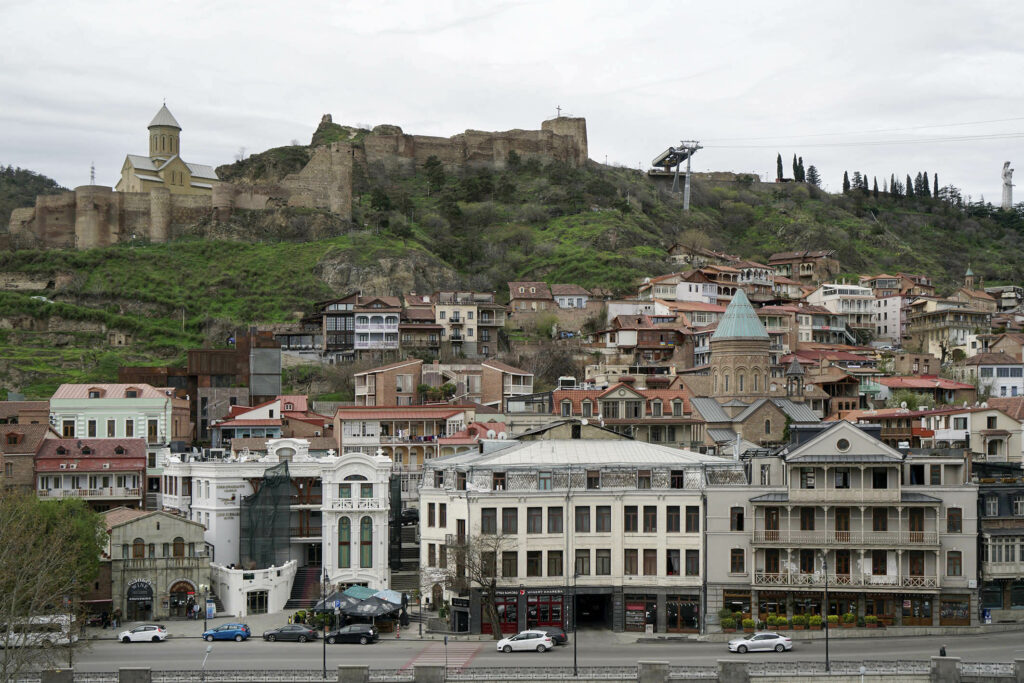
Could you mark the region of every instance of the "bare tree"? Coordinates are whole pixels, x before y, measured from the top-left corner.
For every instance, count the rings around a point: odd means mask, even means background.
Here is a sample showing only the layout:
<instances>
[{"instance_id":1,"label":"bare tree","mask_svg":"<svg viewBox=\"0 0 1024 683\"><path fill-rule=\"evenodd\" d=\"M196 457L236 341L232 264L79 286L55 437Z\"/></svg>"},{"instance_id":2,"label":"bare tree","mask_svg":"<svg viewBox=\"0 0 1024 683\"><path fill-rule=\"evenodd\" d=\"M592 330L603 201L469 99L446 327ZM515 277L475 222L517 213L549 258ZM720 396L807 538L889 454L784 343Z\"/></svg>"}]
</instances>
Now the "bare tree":
<instances>
[{"instance_id":1,"label":"bare tree","mask_svg":"<svg viewBox=\"0 0 1024 683\"><path fill-rule=\"evenodd\" d=\"M702 250L710 249L711 241L707 234L700 230L695 228L690 228L682 232L677 240L678 245L690 256L689 262L692 263L696 260Z\"/></svg>"},{"instance_id":2,"label":"bare tree","mask_svg":"<svg viewBox=\"0 0 1024 683\"><path fill-rule=\"evenodd\" d=\"M512 546L511 539L502 534L480 534L473 538L466 537L460 542L449 546L448 566L441 568L441 573L448 588L463 592L475 586L481 588L481 618L490 622L492 636L496 641L502 638L500 621L496 603L496 592L500 578L501 558L503 551Z\"/></svg>"},{"instance_id":3,"label":"bare tree","mask_svg":"<svg viewBox=\"0 0 1024 683\"><path fill-rule=\"evenodd\" d=\"M0 497L0 626L0 647L0 680L12 680L22 673L63 663L65 653L51 646L75 634L71 617L78 595L86 591L96 575L105 535L101 517L79 500L41 502L29 493L6 493ZM66 654L70 661L73 643Z\"/></svg>"}]
</instances>

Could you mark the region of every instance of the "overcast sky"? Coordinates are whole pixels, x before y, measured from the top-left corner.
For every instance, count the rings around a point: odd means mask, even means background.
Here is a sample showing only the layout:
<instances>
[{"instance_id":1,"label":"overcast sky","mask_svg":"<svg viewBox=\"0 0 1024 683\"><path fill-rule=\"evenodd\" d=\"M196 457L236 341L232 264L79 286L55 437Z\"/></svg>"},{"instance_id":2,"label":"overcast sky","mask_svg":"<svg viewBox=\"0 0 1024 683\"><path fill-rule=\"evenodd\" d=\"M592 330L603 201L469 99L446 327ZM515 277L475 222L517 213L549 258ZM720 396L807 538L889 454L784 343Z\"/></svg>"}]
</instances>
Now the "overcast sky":
<instances>
[{"instance_id":1,"label":"overcast sky","mask_svg":"<svg viewBox=\"0 0 1024 683\"><path fill-rule=\"evenodd\" d=\"M241 147L252 153L298 140L306 144L324 112L340 124L398 124L408 133L449 136L467 130L535 129L560 106L569 114L587 117L591 159L647 169L653 156L682 139L698 139L706 147L694 157L695 169L755 172L774 179L776 154L782 152L788 177L794 152L818 167L827 188L838 190L844 169L884 178L922 171L998 204L1004 160L1024 167L1024 53L1021 46L1024 3L943 0L880 2L603 2L376 1L372 2L138 2L0 0L0 162L41 172L70 187L88 183L90 163L95 163L97 184L115 184L126 153L147 153L147 125L164 100L183 128L182 155L188 161L217 165L233 161Z\"/></svg>"}]
</instances>

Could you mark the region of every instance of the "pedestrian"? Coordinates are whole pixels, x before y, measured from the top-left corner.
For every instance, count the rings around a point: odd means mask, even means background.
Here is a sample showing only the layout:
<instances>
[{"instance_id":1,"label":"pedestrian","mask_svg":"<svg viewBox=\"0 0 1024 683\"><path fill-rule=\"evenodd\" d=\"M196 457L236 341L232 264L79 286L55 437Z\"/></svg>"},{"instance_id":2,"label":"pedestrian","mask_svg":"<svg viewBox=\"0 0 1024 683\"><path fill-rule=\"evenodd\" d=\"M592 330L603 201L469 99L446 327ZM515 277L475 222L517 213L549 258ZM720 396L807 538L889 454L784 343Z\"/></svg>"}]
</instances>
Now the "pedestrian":
<instances>
[{"instance_id":1,"label":"pedestrian","mask_svg":"<svg viewBox=\"0 0 1024 683\"><path fill-rule=\"evenodd\" d=\"M112 624L115 629L120 625L121 617L121 612L120 608L115 608L113 615L113 622Z\"/></svg>"},{"instance_id":2,"label":"pedestrian","mask_svg":"<svg viewBox=\"0 0 1024 683\"><path fill-rule=\"evenodd\" d=\"M946 657L947 655L946 650L946 646L942 645L940 648L939 656L942 657Z\"/></svg>"}]
</instances>

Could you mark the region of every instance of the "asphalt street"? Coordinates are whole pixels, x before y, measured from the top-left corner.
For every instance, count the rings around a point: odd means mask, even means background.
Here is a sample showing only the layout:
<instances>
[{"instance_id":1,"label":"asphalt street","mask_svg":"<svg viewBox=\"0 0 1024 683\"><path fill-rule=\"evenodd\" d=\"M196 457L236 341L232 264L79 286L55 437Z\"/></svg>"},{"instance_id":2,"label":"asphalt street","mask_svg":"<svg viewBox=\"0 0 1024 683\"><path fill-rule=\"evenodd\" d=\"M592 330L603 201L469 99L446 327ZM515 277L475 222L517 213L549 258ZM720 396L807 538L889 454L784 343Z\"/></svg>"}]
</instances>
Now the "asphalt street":
<instances>
[{"instance_id":1,"label":"asphalt street","mask_svg":"<svg viewBox=\"0 0 1024 683\"><path fill-rule=\"evenodd\" d=\"M623 665L642 660L662 660L677 664L714 664L718 659L740 657L749 660L785 658L824 661L825 650L824 640L801 641L796 637L793 651L785 653L750 653L743 655L728 653L726 644L685 641L638 643L627 635L602 632L579 632L576 659L581 666ZM953 637L884 637L835 639L829 646L832 660L926 660L938 653L940 645L946 645L948 655L974 662L1012 662L1016 657L1024 658L1024 635L1020 631ZM110 639L84 643L75 651L75 670L85 672L112 671L121 666L145 666L157 670L199 669L208 644L197 638L171 638L165 642L124 644ZM242 642L213 642L206 669L246 670L319 669L322 665L322 641L309 643L267 642L258 637ZM327 645L327 669L343 664L364 664L376 668L406 668L418 663L444 663L444 644L439 641L388 638L372 645ZM452 641L448 645L448 665L479 667L504 666L573 666L573 643L543 654L532 652L506 654L496 652L494 641Z\"/></svg>"}]
</instances>

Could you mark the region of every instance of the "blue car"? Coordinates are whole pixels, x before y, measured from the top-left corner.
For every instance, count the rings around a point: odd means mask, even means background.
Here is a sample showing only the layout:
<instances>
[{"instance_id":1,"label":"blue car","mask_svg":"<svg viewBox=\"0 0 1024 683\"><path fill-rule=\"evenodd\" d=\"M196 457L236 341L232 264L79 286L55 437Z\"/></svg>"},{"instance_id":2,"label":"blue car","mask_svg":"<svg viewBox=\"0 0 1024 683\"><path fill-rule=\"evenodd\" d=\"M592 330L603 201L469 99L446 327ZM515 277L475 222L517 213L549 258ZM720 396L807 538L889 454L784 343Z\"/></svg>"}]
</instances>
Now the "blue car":
<instances>
[{"instance_id":1,"label":"blue car","mask_svg":"<svg viewBox=\"0 0 1024 683\"><path fill-rule=\"evenodd\" d=\"M252 635L248 625L240 623L228 623L206 631L201 635L206 641L223 640L233 640L240 642L247 639Z\"/></svg>"}]
</instances>

